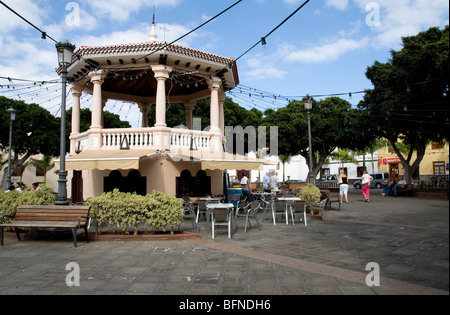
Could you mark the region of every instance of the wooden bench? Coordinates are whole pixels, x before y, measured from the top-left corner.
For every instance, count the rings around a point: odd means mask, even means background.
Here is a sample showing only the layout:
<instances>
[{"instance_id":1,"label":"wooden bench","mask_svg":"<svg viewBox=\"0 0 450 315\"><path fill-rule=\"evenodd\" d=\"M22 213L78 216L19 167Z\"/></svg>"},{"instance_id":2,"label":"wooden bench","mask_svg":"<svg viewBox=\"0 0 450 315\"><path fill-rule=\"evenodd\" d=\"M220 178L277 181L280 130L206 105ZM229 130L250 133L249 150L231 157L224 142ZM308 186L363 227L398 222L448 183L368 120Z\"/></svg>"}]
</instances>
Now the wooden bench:
<instances>
[{"instance_id":1,"label":"wooden bench","mask_svg":"<svg viewBox=\"0 0 450 315\"><path fill-rule=\"evenodd\" d=\"M403 194L404 192L407 197L408 197L413 195L414 193L413 188L413 184L407 184L404 189L398 190L397 191L398 194ZM390 197L391 196L393 196L393 192L391 189L389 192Z\"/></svg>"},{"instance_id":2,"label":"wooden bench","mask_svg":"<svg viewBox=\"0 0 450 315\"><path fill-rule=\"evenodd\" d=\"M0 226L0 244L4 246L4 228L14 228L18 239L20 242L20 232L19 228L54 228L71 229L73 234L74 243L74 247L77 247L77 233L78 229L83 228L85 232L87 242L89 242L88 235L88 228L90 207L80 206L36 206L24 205L18 207L14 219L12 223L4 223L4 216L1 217Z\"/></svg>"}]
</instances>

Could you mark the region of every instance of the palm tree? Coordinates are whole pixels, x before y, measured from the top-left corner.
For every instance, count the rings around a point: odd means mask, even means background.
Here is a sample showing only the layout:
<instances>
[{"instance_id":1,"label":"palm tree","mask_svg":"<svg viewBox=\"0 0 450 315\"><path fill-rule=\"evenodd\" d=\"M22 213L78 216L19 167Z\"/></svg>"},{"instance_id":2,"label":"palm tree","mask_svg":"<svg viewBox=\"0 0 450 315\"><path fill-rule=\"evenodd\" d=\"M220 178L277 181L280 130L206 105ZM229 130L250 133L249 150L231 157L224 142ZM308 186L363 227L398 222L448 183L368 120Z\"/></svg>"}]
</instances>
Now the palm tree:
<instances>
[{"instance_id":1,"label":"palm tree","mask_svg":"<svg viewBox=\"0 0 450 315\"><path fill-rule=\"evenodd\" d=\"M39 170L43 172L44 172L44 185L46 184L47 172L51 170L56 165L52 162L52 158L50 156L46 156L44 155L42 159L43 160L32 159L31 163Z\"/></svg>"},{"instance_id":2,"label":"palm tree","mask_svg":"<svg viewBox=\"0 0 450 315\"><path fill-rule=\"evenodd\" d=\"M283 164L283 184L285 181L285 169L286 163L289 163L291 161L292 157L291 155L279 155L279 158L280 160Z\"/></svg>"},{"instance_id":3,"label":"palm tree","mask_svg":"<svg viewBox=\"0 0 450 315\"><path fill-rule=\"evenodd\" d=\"M335 160L339 160L342 164L342 169L344 169L344 164L347 163L352 163L356 164L359 162L355 159L354 154L353 154L349 151L344 150L342 149L338 149L338 151L333 152L331 155L331 157Z\"/></svg>"}]
</instances>

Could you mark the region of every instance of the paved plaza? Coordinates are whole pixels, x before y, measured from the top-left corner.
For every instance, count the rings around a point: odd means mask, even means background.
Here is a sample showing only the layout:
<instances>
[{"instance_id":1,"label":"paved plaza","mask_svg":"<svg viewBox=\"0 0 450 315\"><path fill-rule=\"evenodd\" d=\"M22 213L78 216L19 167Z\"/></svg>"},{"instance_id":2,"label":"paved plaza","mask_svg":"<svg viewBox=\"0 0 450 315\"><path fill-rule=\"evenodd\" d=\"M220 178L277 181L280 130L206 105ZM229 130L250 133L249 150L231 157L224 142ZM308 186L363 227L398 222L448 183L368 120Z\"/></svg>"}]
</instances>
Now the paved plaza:
<instances>
[{"instance_id":1,"label":"paved plaza","mask_svg":"<svg viewBox=\"0 0 450 315\"><path fill-rule=\"evenodd\" d=\"M216 228L216 237L213 241L205 222L200 223L199 237L180 240L95 241L88 243L80 240L77 249L73 247L72 239L61 240L49 239L19 241L11 237L5 238L5 245L0 250L0 295L20 294L33 295L97 294L102 295L136 294L157 295L302 295L429 295L449 295L449 203L447 199L436 199L412 197L382 198L379 190L372 190L371 203L364 203L360 191L351 190L350 204L343 204L341 211L328 211L329 223L314 217L307 228L300 222L287 226L280 222L275 227L268 217L261 220L261 231L253 228L244 234L244 221L240 218L236 232L229 241L225 227ZM65 268L69 262L74 262L79 266L80 286L69 286L66 280L75 269ZM376 269L365 269L370 262L379 267L379 286L368 286L366 280L376 280ZM183 228L188 230L192 228L191 222L185 222Z\"/></svg>"}]
</instances>

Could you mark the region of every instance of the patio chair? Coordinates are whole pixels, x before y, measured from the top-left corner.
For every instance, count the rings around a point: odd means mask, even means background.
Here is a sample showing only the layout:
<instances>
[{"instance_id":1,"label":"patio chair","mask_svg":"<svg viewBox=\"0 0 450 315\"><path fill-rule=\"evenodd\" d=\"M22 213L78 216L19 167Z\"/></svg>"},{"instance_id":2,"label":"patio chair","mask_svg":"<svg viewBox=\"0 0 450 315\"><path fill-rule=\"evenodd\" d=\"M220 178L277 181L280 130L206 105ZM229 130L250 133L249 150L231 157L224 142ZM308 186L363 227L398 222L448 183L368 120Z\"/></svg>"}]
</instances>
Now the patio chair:
<instances>
[{"instance_id":1,"label":"patio chair","mask_svg":"<svg viewBox=\"0 0 450 315\"><path fill-rule=\"evenodd\" d=\"M273 220L275 226L276 224L276 215L281 215L282 218L283 214L285 215L286 219L286 225L288 225L288 215L287 211L286 202L281 200L276 200L274 203L274 207L272 208Z\"/></svg>"},{"instance_id":2,"label":"patio chair","mask_svg":"<svg viewBox=\"0 0 450 315\"><path fill-rule=\"evenodd\" d=\"M202 200L198 200L197 203L197 213L196 222L198 225L199 219L200 214L204 214L207 218L208 216L208 212L207 208L206 201Z\"/></svg>"},{"instance_id":3,"label":"patio chair","mask_svg":"<svg viewBox=\"0 0 450 315\"><path fill-rule=\"evenodd\" d=\"M265 215L267 210L268 210L269 208L272 213L274 210L274 202L273 195L268 195L270 196L264 196L266 197L261 199L263 210L262 220L266 219L265 218Z\"/></svg>"},{"instance_id":4,"label":"patio chair","mask_svg":"<svg viewBox=\"0 0 450 315\"><path fill-rule=\"evenodd\" d=\"M227 226L228 228L228 238L231 239L231 234L232 216L232 212L227 209L214 209L212 210L211 211L211 219L212 235L212 239L215 239L215 226Z\"/></svg>"},{"instance_id":5,"label":"patio chair","mask_svg":"<svg viewBox=\"0 0 450 315\"><path fill-rule=\"evenodd\" d=\"M314 214L314 211L319 211L320 215L321 213L322 219L326 222L328 222L327 215L327 211L326 211L328 206L329 200L328 198L324 199L319 202L315 203L311 206L311 218Z\"/></svg>"},{"instance_id":6,"label":"patio chair","mask_svg":"<svg viewBox=\"0 0 450 315\"><path fill-rule=\"evenodd\" d=\"M246 203L247 197L245 196L241 196L237 207L236 214L236 218L240 212L241 211L243 211L244 214L245 212L244 208L248 206L247 201Z\"/></svg>"},{"instance_id":7,"label":"patio chair","mask_svg":"<svg viewBox=\"0 0 450 315\"><path fill-rule=\"evenodd\" d=\"M293 225L295 225L294 220L295 215L297 214L299 216L299 220L301 223L302 219L302 215L303 215L303 219L305 226L307 226L306 209L306 201L302 200L303 201L294 201L293 205L290 208L291 216Z\"/></svg>"},{"instance_id":8,"label":"patio chair","mask_svg":"<svg viewBox=\"0 0 450 315\"><path fill-rule=\"evenodd\" d=\"M194 231L198 232L197 217L197 216L195 212L195 206L190 202L186 202L185 200L183 207L183 220L187 220L190 219L192 223Z\"/></svg>"},{"instance_id":9,"label":"patio chair","mask_svg":"<svg viewBox=\"0 0 450 315\"><path fill-rule=\"evenodd\" d=\"M258 228L261 232L261 228L257 217L258 210L261 209L261 205L259 201L254 201L243 208L241 209L245 212L242 214L237 213L236 217L242 217L246 218L245 229L245 233L247 232L247 228L249 225L251 229L252 228L251 224L250 219L255 219L258 226Z\"/></svg>"}]
</instances>

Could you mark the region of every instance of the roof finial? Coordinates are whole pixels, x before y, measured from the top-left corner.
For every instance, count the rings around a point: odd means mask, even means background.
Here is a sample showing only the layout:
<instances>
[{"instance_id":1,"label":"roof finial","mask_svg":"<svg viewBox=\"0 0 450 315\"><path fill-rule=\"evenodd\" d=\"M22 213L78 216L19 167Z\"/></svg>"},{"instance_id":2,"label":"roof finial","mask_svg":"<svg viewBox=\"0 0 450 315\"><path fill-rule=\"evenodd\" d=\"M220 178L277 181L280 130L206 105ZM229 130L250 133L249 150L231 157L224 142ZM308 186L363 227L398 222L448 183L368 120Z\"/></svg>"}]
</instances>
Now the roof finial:
<instances>
[{"instance_id":1,"label":"roof finial","mask_svg":"<svg viewBox=\"0 0 450 315\"><path fill-rule=\"evenodd\" d=\"M151 31L149 38L149 41L154 42L157 40L156 30L155 19L155 7L154 5L153 14L153 19Z\"/></svg>"}]
</instances>

